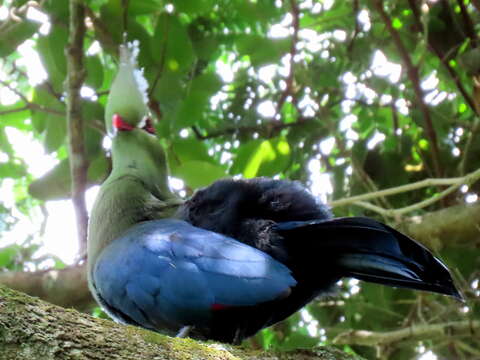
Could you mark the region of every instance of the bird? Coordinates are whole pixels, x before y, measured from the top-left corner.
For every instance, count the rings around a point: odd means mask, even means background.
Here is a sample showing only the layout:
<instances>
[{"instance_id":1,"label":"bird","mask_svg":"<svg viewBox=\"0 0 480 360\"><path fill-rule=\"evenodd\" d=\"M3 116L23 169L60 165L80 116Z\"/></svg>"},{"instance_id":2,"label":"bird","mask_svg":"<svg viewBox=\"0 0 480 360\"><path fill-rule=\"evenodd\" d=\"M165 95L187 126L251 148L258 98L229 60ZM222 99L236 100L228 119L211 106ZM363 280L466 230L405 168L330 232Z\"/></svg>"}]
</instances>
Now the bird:
<instances>
[{"instance_id":1,"label":"bird","mask_svg":"<svg viewBox=\"0 0 480 360\"><path fill-rule=\"evenodd\" d=\"M197 191L186 201L176 196L168 187L168 165L163 147L154 134L141 101L111 99L120 93L115 86L129 86L134 99L144 98L139 81L121 72L134 70L136 65L128 49L122 48L119 75L128 82L114 80L107 104L106 120L112 141L112 171L101 187L92 210L88 232L88 252L87 271L89 287L95 299L114 320L171 335L187 335L196 339L204 339L236 344L291 315L316 298L330 292L341 278L351 277L384 285L430 291L461 299L447 267L426 248L412 239L387 225L366 217L335 218L327 206L314 197L298 182L265 178L243 179L223 179Z\"/></svg>"}]
</instances>

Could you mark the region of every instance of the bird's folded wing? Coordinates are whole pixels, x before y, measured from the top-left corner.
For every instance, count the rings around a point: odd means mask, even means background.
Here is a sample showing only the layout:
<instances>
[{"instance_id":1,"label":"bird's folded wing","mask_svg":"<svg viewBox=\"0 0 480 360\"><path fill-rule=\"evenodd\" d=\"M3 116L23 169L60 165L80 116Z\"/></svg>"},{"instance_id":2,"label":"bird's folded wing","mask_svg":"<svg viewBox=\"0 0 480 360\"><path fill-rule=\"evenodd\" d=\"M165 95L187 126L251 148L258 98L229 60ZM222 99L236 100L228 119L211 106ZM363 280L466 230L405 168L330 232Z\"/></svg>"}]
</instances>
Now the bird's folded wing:
<instances>
[{"instance_id":1,"label":"bird's folded wing","mask_svg":"<svg viewBox=\"0 0 480 360\"><path fill-rule=\"evenodd\" d=\"M219 234L194 227L180 220L158 220L142 223L133 227L103 250L95 266L94 281L99 294L107 304L143 326L155 328L161 323L168 323L172 325L200 325L208 323L213 311L226 307L249 306L275 299L285 293L296 283L288 268L261 251Z\"/></svg>"}]
</instances>

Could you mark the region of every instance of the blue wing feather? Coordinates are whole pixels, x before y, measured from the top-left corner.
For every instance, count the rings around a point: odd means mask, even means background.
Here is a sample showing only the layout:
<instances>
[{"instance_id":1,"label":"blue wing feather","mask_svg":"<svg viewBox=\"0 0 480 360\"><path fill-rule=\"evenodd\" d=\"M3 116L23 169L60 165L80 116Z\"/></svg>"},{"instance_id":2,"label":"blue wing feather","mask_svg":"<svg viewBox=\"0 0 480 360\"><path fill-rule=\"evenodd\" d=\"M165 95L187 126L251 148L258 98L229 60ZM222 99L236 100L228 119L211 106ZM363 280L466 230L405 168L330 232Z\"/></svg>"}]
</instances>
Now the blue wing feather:
<instances>
[{"instance_id":1,"label":"blue wing feather","mask_svg":"<svg viewBox=\"0 0 480 360\"><path fill-rule=\"evenodd\" d=\"M247 306L273 300L296 284L288 268L261 251L220 234L198 228L183 221L170 219L145 222L134 226L121 237L113 242L104 249L98 259L94 269L94 280L97 290L104 301L108 304L143 326L157 329L160 325L174 327L188 325L206 325L210 319L214 303L229 306Z\"/></svg>"}]
</instances>

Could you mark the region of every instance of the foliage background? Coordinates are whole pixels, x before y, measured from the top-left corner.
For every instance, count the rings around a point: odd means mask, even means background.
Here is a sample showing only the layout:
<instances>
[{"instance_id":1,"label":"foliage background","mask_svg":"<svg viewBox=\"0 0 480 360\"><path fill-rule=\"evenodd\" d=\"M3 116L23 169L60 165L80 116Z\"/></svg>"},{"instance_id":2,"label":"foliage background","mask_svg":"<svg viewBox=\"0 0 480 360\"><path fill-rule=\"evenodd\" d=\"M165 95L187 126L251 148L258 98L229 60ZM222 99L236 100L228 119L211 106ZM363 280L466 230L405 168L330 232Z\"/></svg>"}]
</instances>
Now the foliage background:
<instances>
[{"instance_id":1,"label":"foliage background","mask_svg":"<svg viewBox=\"0 0 480 360\"><path fill-rule=\"evenodd\" d=\"M330 201L337 216L368 214L400 228L454 206L473 210L466 215L478 218L477 196L480 161L479 117L480 89L479 0L402 1L358 0L343 1L181 0L84 0L86 28L83 43L83 66L84 84L80 104L85 137L75 137L69 129L66 100L71 89L65 86L65 78L78 70L69 65L69 2L50 0L37 1L3 0L0 28L0 182L13 181L15 204L7 207L0 197L0 232L14 229L18 212L28 216L44 206L45 201L69 198L72 192L69 147L83 143L86 180L74 175L77 190L102 182L110 168L109 152L102 145L105 134L103 115L109 87L116 70L117 50L125 32L127 41L137 40L140 46L139 61L149 84L149 104L160 139L166 148L172 176L185 182L179 193L185 196L219 178L230 176L269 176L299 180ZM430 349L441 358L480 358L480 349L471 334L444 332L439 336L425 335L387 342L379 335L414 325L446 325L459 321L478 319L479 225L467 237L462 229L447 241L433 229L422 240L439 254L452 269L467 300L466 305L435 295L343 281L339 297L317 300L305 310L255 337L249 344L258 347L288 349L330 343L340 334L352 329L377 331L376 346L358 346L352 339L342 348L372 358L410 359ZM0 244L0 266L4 274L29 271L33 274L67 266L53 255L38 257L42 236L42 225L26 238L18 238L15 244ZM15 128L42 143L46 152L58 159L57 166L35 179L9 137L9 128ZM37 52L48 78L37 85L30 78L17 46L27 43ZM428 178L440 179L414 190L401 188L394 196L385 197L376 190L410 184ZM341 203L337 199L373 192L371 199L353 199ZM34 9L48 16L43 25L31 16ZM452 212L440 213L440 222L449 223ZM76 202L77 214L85 211L84 204ZM64 241L76 242L73 230ZM80 250L86 243L80 232Z\"/></svg>"}]
</instances>

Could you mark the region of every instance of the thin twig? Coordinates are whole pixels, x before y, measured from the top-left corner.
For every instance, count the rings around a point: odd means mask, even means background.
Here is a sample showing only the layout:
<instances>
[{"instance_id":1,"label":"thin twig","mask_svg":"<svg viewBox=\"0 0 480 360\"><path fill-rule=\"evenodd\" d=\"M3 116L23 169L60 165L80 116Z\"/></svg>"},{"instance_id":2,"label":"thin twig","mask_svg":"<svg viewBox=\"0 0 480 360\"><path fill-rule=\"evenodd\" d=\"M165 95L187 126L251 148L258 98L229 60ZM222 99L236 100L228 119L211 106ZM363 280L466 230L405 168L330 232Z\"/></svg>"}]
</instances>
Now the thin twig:
<instances>
[{"instance_id":1,"label":"thin twig","mask_svg":"<svg viewBox=\"0 0 480 360\"><path fill-rule=\"evenodd\" d=\"M85 9L82 0L71 0L69 5L70 9L69 44L67 50L67 64L68 68L67 81L67 116L69 141L70 161L70 167L72 182L72 199L75 211L80 254L84 253L86 248L88 217L85 200L85 194L87 182L87 174L88 164L84 142L84 127L82 115L80 90L85 78L83 47L84 36L86 31L85 26Z\"/></svg>"},{"instance_id":2,"label":"thin twig","mask_svg":"<svg viewBox=\"0 0 480 360\"><path fill-rule=\"evenodd\" d=\"M430 42L429 46L432 52L438 57L442 64L446 69L452 80L456 86L458 90L462 95L469 106L478 116L479 112L472 97L470 96L456 72L454 68L449 64L447 57L443 56L439 49L435 48ZM410 7L414 15L417 27L419 27L420 31L424 31L423 29L422 20L420 16L420 13L415 5L416 4L415 0L409 0Z\"/></svg>"},{"instance_id":3,"label":"thin twig","mask_svg":"<svg viewBox=\"0 0 480 360\"><path fill-rule=\"evenodd\" d=\"M10 109L6 110L0 111L0 116L3 115L7 115L13 113L25 111L30 109L28 105L27 105L17 108Z\"/></svg>"},{"instance_id":4,"label":"thin twig","mask_svg":"<svg viewBox=\"0 0 480 360\"><path fill-rule=\"evenodd\" d=\"M470 185L480 179L480 169L477 170L467 175L462 177L439 179L427 179L414 183L370 193L351 197L334 201L329 204L332 207L336 207L350 205L355 205L363 207L378 213L384 216L393 217L398 217L407 213L424 208L442 199L455 191L461 186L465 184ZM365 201L381 197L411 191L429 186L441 186L444 185L450 185L448 188L433 197L405 207L394 209L386 209L372 204Z\"/></svg>"},{"instance_id":5,"label":"thin twig","mask_svg":"<svg viewBox=\"0 0 480 360\"><path fill-rule=\"evenodd\" d=\"M0 113L2 115L6 115L6 114L18 112L26 110L34 110L54 114L54 115L65 116L64 112L54 109L48 108L40 104L31 103L26 96L17 89L7 82L3 80L0 80L0 84L4 85L7 88L19 97L26 105L19 108L5 110Z\"/></svg>"},{"instance_id":6,"label":"thin twig","mask_svg":"<svg viewBox=\"0 0 480 360\"><path fill-rule=\"evenodd\" d=\"M407 74L413 87L418 105L422 113L425 124L427 135L432 146L432 158L435 175L440 177L442 173L440 165L440 160L437 136L434 128L429 109L423 98L423 92L420 86L420 79L418 69L413 63L411 58L409 52L404 45L398 32L393 28L391 19L385 11L383 5L383 0L374 0L374 5L391 36L399 52L407 71Z\"/></svg>"},{"instance_id":7,"label":"thin twig","mask_svg":"<svg viewBox=\"0 0 480 360\"><path fill-rule=\"evenodd\" d=\"M451 185L456 184L464 180L466 177L456 177L454 178L434 178L426 179L413 183L369 193L350 197L334 201L330 203L330 206L335 207L343 206L348 205L354 203L358 201L364 201L369 200L380 197L388 196L411 191L426 187L434 186Z\"/></svg>"},{"instance_id":8,"label":"thin twig","mask_svg":"<svg viewBox=\"0 0 480 360\"><path fill-rule=\"evenodd\" d=\"M462 175L466 173L469 159L470 159L471 151L479 131L480 131L480 118L476 117L473 123L473 125L470 132L464 147L463 150L463 155L461 160L459 164L459 170Z\"/></svg>"},{"instance_id":9,"label":"thin twig","mask_svg":"<svg viewBox=\"0 0 480 360\"><path fill-rule=\"evenodd\" d=\"M347 52L351 58L351 56L353 51L354 44L357 37L361 30L360 25L359 18L358 20L359 8L359 0L353 0L353 15L355 23L354 32L351 38L348 43L347 48Z\"/></svg>"},{"instance_id":10,"label":"thin twig","mask_svg":"<svg viewBox=\"0 0 480 360\"><path fill-rule=\"evenodd\" d=\"M463 21L464 26L466 33L466 35L470 38L473 47L476 47L477 40L477 36L475 30L475 26L469 14L465 5L464 0L457 0L457 3L460 9L460 11Z\"/></svg>"},{"instance_id":11,"label":"thin twig","mask_svg":"<svg viewBox=\"0 0 480 360\"><path fill-rule=\"evenodd\" d=\"M475 348L462 341L456 341L456 345L461 349L464 351L469 353L475 356L476 359L480 358L480 350L477 348Z\"/></svg>"},{"instance_id":12,"label":"thin twig","mask_svg":"<svg viewBox=\"0 0 480 360\"><path fill-rule=\"evenodd\" d=\"M7 88L12 92L17 95L20 99L26 103L29 103L29 101L27 97L17 89L14 87L9 83L3 80L0 80L0 84L1 84Z\"/></svg>"},{"instance_id":13,"label":"thin twig","mask_svg":"<svg viewBox=\"0 0 480 360\"><path fill-rule=\"evenodd\" d=\"M355 158L351 156L351 161L354 172L354 175L356 175L369 191L374 192L378 191L378 188L374 181L358 162ZM384 196L380 196L376 199L378 199L378 203L385 207L392 207L388 200ZM339 141L336 142L339 143Z\"/></svg>"},{"instance_id":14,"label":"thin twig","mask_svg":"<svg viewBox=\"0 0 480 360\"><path fill-rule=\"evenodd\" d=\"M280 131L287 128L305 125L309 120L306 118L300 118L295 122L291 123L271 122L266 123L258 125L248 126L229 127L210 132L207 134L203 134L198 127L194 126L191 127L196 137L200 140L204 140L213 138L245 132L246 133L266 133L270 138Z\"/></svg>"}]
</instances>

